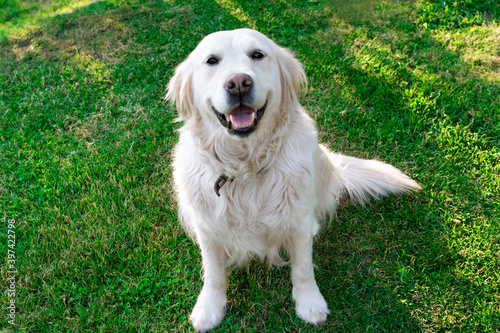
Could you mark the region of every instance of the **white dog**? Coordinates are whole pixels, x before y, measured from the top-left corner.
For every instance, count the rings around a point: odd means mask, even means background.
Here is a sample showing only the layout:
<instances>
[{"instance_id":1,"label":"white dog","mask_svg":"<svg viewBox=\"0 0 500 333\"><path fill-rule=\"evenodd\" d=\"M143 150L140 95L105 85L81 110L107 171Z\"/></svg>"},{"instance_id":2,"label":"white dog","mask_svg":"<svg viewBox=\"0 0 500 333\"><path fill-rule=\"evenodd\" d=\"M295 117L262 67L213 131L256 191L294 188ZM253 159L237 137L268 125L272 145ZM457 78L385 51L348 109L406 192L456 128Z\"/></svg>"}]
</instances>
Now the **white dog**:
<instances>
[{"instance_id":1,"label":"white dog","mask_svg":"<svg viewBox=\"0 0 500 333\"><path fill-rule=\"evenodd\" d=\"M332 153L319 144L314 123L298 102L297 93L306 79L301 64L287 51L259 32L247 29L213 33L204 38L186 60L178 66L168 86L167 98L176 103L180 121L184 121L174 153L173 172L175 187L178 196L180 217L185 228L197 241L203 254L204 284L190 318L195 329L201 333L219 325L225 314L227 279L226 272L230 265L244 265L254 258L268 261L270 265L286 263L281 255L286 252L286 262L291 264L292 294L296 304L296 313L304 321L317 325L325 322L329 309L314 279L312 255L312 243L321 221L329 215L333 216L340 197L346 193L354 202L365 202L371 197L377 198L392 193L400 193L420 189L419 185L392 166L373 160L364 160Z\"/></svg>"}]
</instances>

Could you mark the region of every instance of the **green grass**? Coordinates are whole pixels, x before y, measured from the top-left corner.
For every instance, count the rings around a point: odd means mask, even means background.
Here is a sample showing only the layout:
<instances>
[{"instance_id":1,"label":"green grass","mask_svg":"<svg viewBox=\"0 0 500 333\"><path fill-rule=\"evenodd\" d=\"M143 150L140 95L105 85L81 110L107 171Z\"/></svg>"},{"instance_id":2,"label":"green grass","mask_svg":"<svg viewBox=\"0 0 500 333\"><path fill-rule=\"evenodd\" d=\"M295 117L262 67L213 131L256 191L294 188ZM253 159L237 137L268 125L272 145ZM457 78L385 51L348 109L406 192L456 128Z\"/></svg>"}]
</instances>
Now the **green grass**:
<instances>
[{"instance_id":1,"label":"green grass","mask_svg":"<svg viewBox=\"0 0 500 333\"><path fill-rule=\"evenodd\" d=\"M407 197L392 197L364 208L343 204L334 223L325 226L315 245L316 278L331 310L327 323L318 329L304 324L294 315L289 268L267 270L266 264L254 263L249 270L235 270L230 277L228 312L218 332L500 332L500 40L499 5L494 1L459 1L447 6L439 2L363 0L341 1L246 1L232 0L202 1L25 1L3 0L0 7L0 195L2 215L0 242L3 264L0 269L2 283L0 328L17 332L139 332L192 330L187 319L201 287L201 257L198 249L179 227L170 176L170 152L177 139L174 109L163 101L166 86L175 68L206 34L223 29L253 27L294 51L307 70L309 87L300 100L317 122L321 140L334 150L363 158L377 158L402 168L422 185L424 191ZM10 326L5 308L12 299L8 294L8 220L16 220L16 327ZM475 20L463 21L467 10Z\"/></svg>"}]
</instances>

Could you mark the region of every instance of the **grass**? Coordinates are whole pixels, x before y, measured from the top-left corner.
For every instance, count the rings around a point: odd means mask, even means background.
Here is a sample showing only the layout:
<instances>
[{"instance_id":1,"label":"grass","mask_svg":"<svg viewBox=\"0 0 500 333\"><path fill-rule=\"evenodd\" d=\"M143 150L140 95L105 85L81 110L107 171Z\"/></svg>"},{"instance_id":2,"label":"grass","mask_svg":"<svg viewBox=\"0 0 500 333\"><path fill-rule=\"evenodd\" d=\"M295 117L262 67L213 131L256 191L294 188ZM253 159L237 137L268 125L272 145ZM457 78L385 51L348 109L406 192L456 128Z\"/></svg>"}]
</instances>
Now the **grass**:
<instances>
[{"instance_id":1,"label":"grass","mask_svg":"<svg viewBox=\"0 0 500 333\"><path fill-rule=\"evenodd\" d=\"M6 332L112 332L191 331L188 318L201 286L200 251L179 227L170 178L170 152L177 139L174 109L162 100L174 67L185 58L203 36L215 30L254 27L295 52L307 70L309 87L300 100L317 122L320 137L331 149L362 158L376 158L398 166L419 182L425 190L412 196L387 198L366 208L343 205L336 220L324 228L315 245L316 278L331 310L328 322L318 329L304 324L294 315L289 268L267 270L266 264L254 263L248 271L235 270L230 277L228 314L216 332L491 332L500 330L500 43L499 6L492 2L457 1L447 7L440 2L363 0L341 1L244 1L232 0L200 1L25 1L3 0L0 13L0 198L2 214L0 244L4 262L0 270L3 292L8 289L9 268L7 249L15 250L16 297L2 292L0 325ZM13 298L16 305L15 327L10 324L5 308ZM9 247L8 220L15 220L15 246ZM477 19L465 21L467 10Z\"/></svg>"}]
</instances>

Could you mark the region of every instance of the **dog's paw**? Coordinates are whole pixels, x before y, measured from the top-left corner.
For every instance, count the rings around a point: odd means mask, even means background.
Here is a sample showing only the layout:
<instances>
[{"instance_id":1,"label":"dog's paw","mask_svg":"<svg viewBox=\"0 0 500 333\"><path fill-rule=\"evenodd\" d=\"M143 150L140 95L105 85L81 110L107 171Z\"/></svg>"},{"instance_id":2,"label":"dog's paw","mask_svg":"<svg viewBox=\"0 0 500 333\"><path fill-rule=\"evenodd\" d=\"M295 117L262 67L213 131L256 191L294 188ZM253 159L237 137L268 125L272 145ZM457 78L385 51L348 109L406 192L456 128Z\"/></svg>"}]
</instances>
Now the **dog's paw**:
<instances>
[{"instance_id":1,"label":"dog's paw","mask_svg":"<svg viewBox=\"0 0 500 333\"><path fill-rule=\"evenodd\" d=\"M302 293L295 296L296 306L295 310L298 317L304 321L311 324L316 325L320 325L325 322L327 317L330 312L326 302L321 294L319 290L309 293Z\"/></svg>"},{"instance_id":2,"label":"dog's paw","mask_svg":"<svg viewBox=\"0 0 500 333\"><path fill-rule=\"evenodd\" d=\"M203 289L199 296L196 304L190 316L190 319L196 332L206 332L218 326L221 322L225 315L226 297L225 292L210 290L203 288Z\"/></svg>"},{"instance_id":3,"label":"dog's paw","mask_svg":"<svg viewBox=\"0 0 500 333\"><path fill-rule=\"evenodd\" d=\"M225 315L224 308L220 309L212 306L203 307L195 306L190 316L191 321L194 328L197 332L203 333L208 331L218 326L221 322Z\"/></svg>"}]
</instances>

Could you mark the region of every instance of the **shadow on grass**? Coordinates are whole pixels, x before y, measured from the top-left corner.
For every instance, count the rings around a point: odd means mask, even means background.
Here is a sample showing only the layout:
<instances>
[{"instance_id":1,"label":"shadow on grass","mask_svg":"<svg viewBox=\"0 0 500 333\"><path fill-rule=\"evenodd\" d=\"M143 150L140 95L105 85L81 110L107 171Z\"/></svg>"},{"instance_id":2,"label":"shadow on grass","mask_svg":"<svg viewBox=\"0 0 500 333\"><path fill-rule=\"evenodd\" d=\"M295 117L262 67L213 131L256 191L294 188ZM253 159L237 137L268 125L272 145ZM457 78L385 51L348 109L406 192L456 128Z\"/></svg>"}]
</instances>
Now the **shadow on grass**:
<instances>
[{"instance_id":1,"label":"shadow on grass","mask_svg":"<svg viewBox=\"0 0 500 333\"><path fill-rule=\"evenodd\" d=\"M17 65L4 69L5 82L0 95L2 109L9 110L2 120L3 140L18 144L4 150L4 155L17 161L8 170L14 180L11 185L12 213L31 220L33 228L23 231L27 249L21 260L30 280L25 281L22 293L32 295L22 304L27 328L53 328L49 321L67 329L104 327L127 328L159 329L188 328L187 316L201 286L198 252L177 228L170 187L158 183L169 181L167 153L176 140L175 127L170 124L175 116L160 100L175 65L182 61L205 35L218 30L252 26L294 51L305 65L311 81L309 94L302 99L318 122L322 139L335 149L366 158L377 157L412 172L425 191L412 197L390 198L365 209L344 205L336 221L325 227L316 244L317 280L332 310L328 323L318 331L413 331L463 328L477 300L491 304L493 295L487 284L476 299L468 296L477 289L473 281L455 272L467 260L450 244L452 221L459 214L472 214L470 220L487 220L494 203L483 191L483 180L471 169L456 170L463 163L447 156L451 143L443 142L443 133L451 127L490 138L480 149L499 148L497 127L500 115L487 107L477 109L478 105L498 106L499 88L475 75L469 64L399 13L388 12L383 18L370 13L385 10L373 7L355 8L359 2L323 4L316 2L278 2L220 1L195 2L99 1L70 13L48 18L41 29L2 46L2 53ZM288 268L267 272L264 265L255 264L251 274L239 271L231 276L229 313L219 330L310 330L294 316ZM446 302L463 305L447 318ZM37 266L51 267L45 278L31 268ZM37 239L51 239L51 246L36 244ZM43 217L28 214L36 209L45 212ZM53 231L59 223L69 227L63 231ZM38 317L29 316L39 304Z\"/></svg>"}]
</instances>

